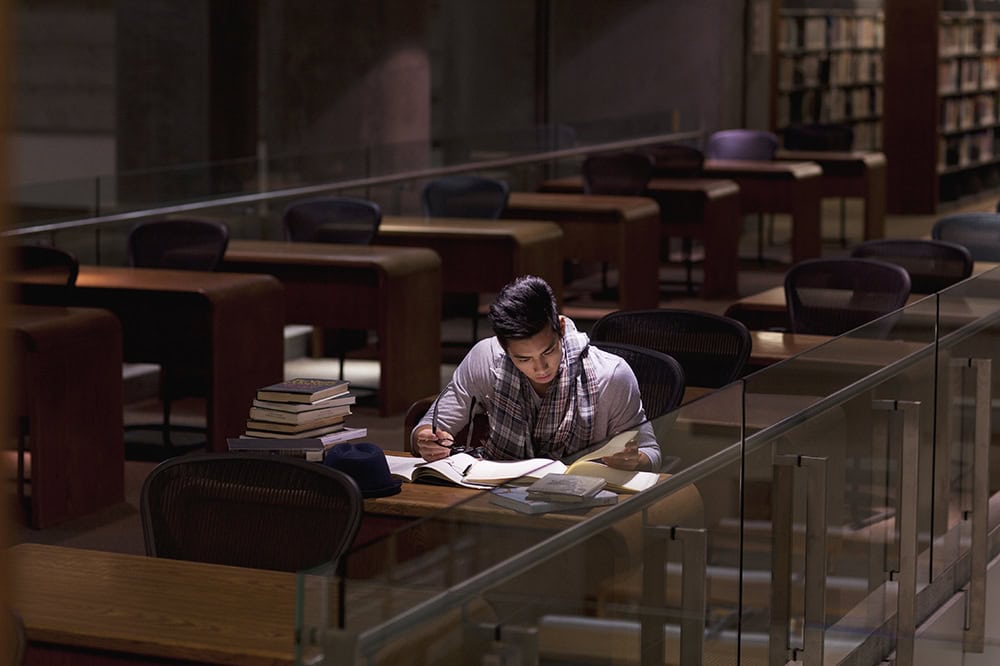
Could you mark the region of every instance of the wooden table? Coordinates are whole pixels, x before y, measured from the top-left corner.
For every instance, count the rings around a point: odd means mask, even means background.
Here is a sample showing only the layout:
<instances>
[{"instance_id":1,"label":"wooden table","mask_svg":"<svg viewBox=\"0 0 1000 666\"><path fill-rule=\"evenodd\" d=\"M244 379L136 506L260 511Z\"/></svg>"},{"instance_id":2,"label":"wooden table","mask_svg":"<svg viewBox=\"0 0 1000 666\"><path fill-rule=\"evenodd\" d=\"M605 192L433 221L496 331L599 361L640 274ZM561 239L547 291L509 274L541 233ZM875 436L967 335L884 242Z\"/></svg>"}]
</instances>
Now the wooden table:
<instances>
[{"instance_id":1,"label":"wooden table","mask_svg":"<svg viewBox=\"0 0 1000 666\"><path fill-rule=\"evenodd\" d=\"M267 273L280 279L285 287L284 323L299 323L331 328L360 328L377 330L380 366L379 405L381 416L402 412L416 399L440 391L440 364L441 262L437 254L426 248L372 246L249 240L233 240L229 244L223 263L224 270Z\"/></svg>"},{"instance_id":2,"label":"wooden table","mask_svg":"<svg viewBox=\"0 0 1000 666\"><path fill-rule=\"evenodd\" d=\"M206 414L209 447L216 451L227 451L226 438L237 436L245 430L248 410L258 388L280 381L283 376L283 354L282 285L269 276L158 269L82 266L74 289L49 284L31 283L27 277L15 276L21 301L30 304L66 305L105 308L115 313L122 325L125 362L200 364L209 369Z\"/></svg>"},{"instance_id":3,"label":"wooden table","mask_svg":"<svg viewBox=\"0 0 1000 666\"><path fill-rule=\"evenodd\" d=\"M742 213L786 213L791 215L792 223L791 251L793 264L809 258L821 256L821 179L823 172L820 166L814 162L771 162L709 159L704 162L704 174L709 177L733 180L739 185Z\"/></svg>"},{"instance_id":4,"label":"wooden table","mask_svg":"<svg viewBox=\"0 0 1000 666\"><path fill-rule=\"evenodd\" d=\"M211 663L251 665L295 664L295 626L296 578L294 574L28 543L20 544L8 550L14 574L12 604L23 617L28 645L25 664L71 664Z\"/></svg>"},{"instance_id":5,"label":"wooden table","mask_svg":"<svg viewBox=\"0 0 1000 666\"><path fill-rule=\"evenodd\" d=\"M659 300L658 272L660 237L659 207L654 200L647 198L572 194L511 192L504 218L550 220L560 225L564 233L563 258L607 262L615 265L619 272L619 307L623 309L656 308Z\"/></svg>"},{"instance_id":6,"label":"wooden table","mask_svg":"<svg viewBox=\"0 0 1000 666\"><path fill-rule=\"evenodd\" d=\"M802 151L778 150L776 159L784 161L811 161L819 164L823 172L820 187L821 197L842 198L858 197L864 199L864 223L863 234L864 240L878 239L885 237L886 197L886 159L884 153L859 151Z\"/></svg>"},{"instance_id":7,"label":"wooden table","mask_svg":"<svg viewBox=\"0 0 1000 666\"><path fill-rule=\"evenodd\" d=\"M561 303L563 274L562 269L562 229L552 222L449 218L435 218L386 216L381 220L376 244L429 248L440 256L442 268L442 289L449 293L488 293L497 292L516 277L523 275L535 275L545 279Z\"/></svg>"},{"instance_id":8,"label":"wooden table","mask_svg":"<svg viewBox=\"0 0 1000 666\"><path fill-rule=\"evenodd\" d=\"M703 280L700 293L702 298L719 298L738 294L740 210L739 187L731 180L692 178L655 178L648 184L647 195L657 201L660 209L661 231L661 242L668 237L683 237L700 239L704 245ZM582 193L584 180L578 175L544 181L539 187L540 192L561 193Z\"/></svg>"},{"instance_id":9,"label":"wooden table","mask_svg":"<svg viewBox=\"0 0 1000 666\"><path fill-rule=\"evenodd\" d=\"M124 453L122 397L122 327L110 311L92 308L14 305L9 310L8 329L13 339L11 396L16 429L26 428L30 472L30 525L35 528L44 528L124 501Z\"/></svg>"}]
</instances>

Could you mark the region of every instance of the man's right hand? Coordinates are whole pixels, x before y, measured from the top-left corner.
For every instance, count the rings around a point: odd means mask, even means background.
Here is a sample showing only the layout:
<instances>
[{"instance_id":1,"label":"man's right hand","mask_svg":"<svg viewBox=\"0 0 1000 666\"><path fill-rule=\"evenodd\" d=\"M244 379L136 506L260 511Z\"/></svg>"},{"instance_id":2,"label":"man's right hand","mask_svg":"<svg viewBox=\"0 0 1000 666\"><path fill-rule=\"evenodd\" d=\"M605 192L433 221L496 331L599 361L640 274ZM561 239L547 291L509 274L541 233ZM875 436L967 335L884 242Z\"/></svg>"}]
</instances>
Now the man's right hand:
<instances>
[{"instance_id":1,"label":"man's right hand","mask_svg":"<svg viewBox=\"0 0 1000 666\"><path fill-rule=\"evenodd\" d=\"M422 458L430 462L442 459L450 456L453 437L449 432L439 429L435 433L431 425L424 425L417 429L414 434L415 445L418 453Z\"/></svg>"}]
</instances>

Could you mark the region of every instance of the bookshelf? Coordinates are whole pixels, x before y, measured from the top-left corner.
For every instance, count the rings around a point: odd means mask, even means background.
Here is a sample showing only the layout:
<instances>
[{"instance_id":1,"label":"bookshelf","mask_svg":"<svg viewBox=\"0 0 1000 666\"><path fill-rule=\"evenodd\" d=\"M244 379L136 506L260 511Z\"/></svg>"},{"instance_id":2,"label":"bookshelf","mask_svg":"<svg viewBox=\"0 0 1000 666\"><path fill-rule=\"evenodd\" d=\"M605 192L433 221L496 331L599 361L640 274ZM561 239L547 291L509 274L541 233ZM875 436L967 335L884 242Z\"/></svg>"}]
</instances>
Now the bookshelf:
<instances>
[{"instance_id":1,"label":"bookshelf","mask_svg":"<svg viewBox=\"0 0 1000 666\"><path fill-rule=\"evenodd\" d=\"M792 125L822 123L842 123L850 126L854 133L854 148L858 150L878 150L882 144L883 87L883 45L884 23L882 11L877 9L850 9L780 8L777 19L776 78L772 124L777 133Z\"/></svg>"}]
</instances>

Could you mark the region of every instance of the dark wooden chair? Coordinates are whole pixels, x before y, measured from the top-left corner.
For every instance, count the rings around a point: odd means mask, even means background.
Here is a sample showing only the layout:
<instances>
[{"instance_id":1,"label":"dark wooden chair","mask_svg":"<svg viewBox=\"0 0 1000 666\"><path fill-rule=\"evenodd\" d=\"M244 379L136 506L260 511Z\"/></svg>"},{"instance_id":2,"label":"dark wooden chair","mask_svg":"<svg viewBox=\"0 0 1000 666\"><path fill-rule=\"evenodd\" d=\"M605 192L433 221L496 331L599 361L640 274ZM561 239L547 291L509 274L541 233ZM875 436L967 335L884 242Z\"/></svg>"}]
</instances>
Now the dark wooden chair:
<instances>
[{"instance_id":1,"label":"dark wooden chair","mask_svg":"<svg viewBox=\"0 0 1000 666\"><path fill-rule=\"evenodd\" d=\"M141 513L146 555L243 567L297 572L323 565L335 565L349 549L358 530L364 510L360 488L351 477L335 468L286 456L230 453L183 456L159 464L147 477L141 489Z\"/></svg>"}]
</instances>

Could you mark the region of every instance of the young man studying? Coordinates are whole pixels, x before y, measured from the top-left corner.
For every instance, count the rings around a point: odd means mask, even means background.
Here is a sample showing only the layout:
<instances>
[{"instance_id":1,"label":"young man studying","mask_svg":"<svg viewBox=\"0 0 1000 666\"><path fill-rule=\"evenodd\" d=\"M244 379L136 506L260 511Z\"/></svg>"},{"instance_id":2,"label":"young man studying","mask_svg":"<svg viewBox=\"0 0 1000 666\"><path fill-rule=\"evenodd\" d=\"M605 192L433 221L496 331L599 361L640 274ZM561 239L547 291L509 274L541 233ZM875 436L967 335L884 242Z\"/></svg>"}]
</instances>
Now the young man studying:
<instances>
[{"instance_id":1,"label":"young man studying","mask_svg":"<svg viewBox=\"0 0 1000 666\"><path fill-rule=\"evenodd\" d=\"M536 458L563 459L603 441L620 432L637 428L638 434L623 451L602 460L611 467L628 470L659 471L661 458L659 446L645 417L636 378L627 363L619 357L589 345L589 340L568 318L559 315L551 287L541 278L526 275L505 286L490 308L489 317L496 336L479 341L458 366L452 380L411 433L413 451L430 462L449 456L454 434L468 424L475 408L486 412L490 425L490 436L482 454L488 459L505 460Z\"/></svg>"}]
</instances>

